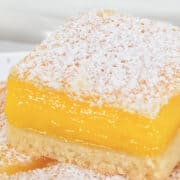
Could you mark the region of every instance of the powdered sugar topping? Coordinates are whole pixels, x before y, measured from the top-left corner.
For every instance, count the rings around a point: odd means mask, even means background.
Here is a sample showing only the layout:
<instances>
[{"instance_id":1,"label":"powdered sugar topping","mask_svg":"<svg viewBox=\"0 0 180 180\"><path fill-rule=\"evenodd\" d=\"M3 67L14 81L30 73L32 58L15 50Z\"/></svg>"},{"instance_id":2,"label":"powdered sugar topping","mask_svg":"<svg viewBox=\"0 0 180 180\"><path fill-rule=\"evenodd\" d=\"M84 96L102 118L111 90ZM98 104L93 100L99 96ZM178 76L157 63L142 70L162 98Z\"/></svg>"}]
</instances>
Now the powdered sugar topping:
<instances>
[{"instance_id":1,"label":"powdered sugar topping","mask_svg":"<svg viewBox=\"0 0 180 180\"><path fill-rule=\"evenodd\" d=\"M62 26L60 26L58 30L54 32L44 41L23 61L16 66L18 77L32 82L39 87L39 82L48 87L67 92L70 97L83 101L85 100L92 105L104 105L122 108L129 112L135 112L154 119L160 110L161 106L167 103L169 98L180 92L180 28L160 22L156 22L151 20L122 15L118 13L113 13L109 11L104 11L100 12L92 11L69 20ZM88 102L86 97L91 97Z\"/></svg>"},{"instance_id":2,"label":"powdered sugar topping","mask_svg":"<svg viewBox=\"0 0 180 180\"><path fill-rule=\"evenodd\" d=\"M6 142L7 139L6 134L6 123L4 113L0 113L0 168L9 166L16 165L19 163L27 163L32 161L31 157L30 156L19 153L13 148L9 146Z\"/></svg>"}]
</instances>

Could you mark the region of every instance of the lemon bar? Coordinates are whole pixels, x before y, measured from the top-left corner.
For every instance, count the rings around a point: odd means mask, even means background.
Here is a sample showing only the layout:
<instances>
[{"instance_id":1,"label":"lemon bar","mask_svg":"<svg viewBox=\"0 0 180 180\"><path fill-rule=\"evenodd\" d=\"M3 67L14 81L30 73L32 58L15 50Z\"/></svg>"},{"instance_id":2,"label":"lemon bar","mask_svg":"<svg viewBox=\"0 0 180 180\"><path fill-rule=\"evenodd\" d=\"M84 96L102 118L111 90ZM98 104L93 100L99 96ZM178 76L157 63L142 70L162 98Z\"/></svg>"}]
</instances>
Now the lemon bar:
<instances>
[{"instance_id":1,"label":"lemon bar","mask_svg":"<svg viewBox=\"0 0 180 180\"><path fill-rule=\"evenodd\" d=\"M30 155L18 153L16 150L8 145L6 141L6 123L5 118L3 110L1 113L0 111L0 174L6 174L10 175L19 172L33 170L33 169L45 167L51 164L53 164L53 160L51 160L48 158L40 157L42 158L37 157L35 158L28 156ZM1 100L0 109L4 109L5 92L6 88L5 87L5 83L1 83L0 81L0 98Z\"/></svg>"},{"instance_id":2,"label":"lemon bar","mask_svg":"<svg viewBox=\"0 0 180 180\"><path fill-rule=\"evenodd\" d=\"M6 105L6 114L8 122L8 138L10 143L19 150L35 156L46 156L64 162L75 164L81 167L88 168L106 174L123 174L132 179L162 179L167 177L175 166L180 160L180 133L179 129L180 123L180 79L179 38L180 29L175 26L146 19L123 15L117 12L106 10L104 11L93 11L80 15L69 20L50 35L26 57L12 69L8 79Z\"/></svg>"}]
</instances>

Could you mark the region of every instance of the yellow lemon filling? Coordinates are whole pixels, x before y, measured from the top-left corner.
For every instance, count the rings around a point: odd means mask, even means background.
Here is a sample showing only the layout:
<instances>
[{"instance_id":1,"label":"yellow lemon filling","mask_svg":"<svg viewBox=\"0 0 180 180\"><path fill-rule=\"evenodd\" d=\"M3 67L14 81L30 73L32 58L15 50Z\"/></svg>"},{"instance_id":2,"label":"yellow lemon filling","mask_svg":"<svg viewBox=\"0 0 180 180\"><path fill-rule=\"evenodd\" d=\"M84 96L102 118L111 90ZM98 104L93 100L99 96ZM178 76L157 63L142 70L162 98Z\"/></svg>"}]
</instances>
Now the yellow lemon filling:
<instances>
[{"instance_id":1,"label":"yellow lemon filling","mask_svg":"<svg viewBox=\"0 0 180 180\"><path fill-rule=\"evenodd\" d=\"M119 108L90 106L86 103L73 100L68 97L65 93L46 88L38 88L30 83L21 81L14 77L10 76L9 78L7 87L8 91L6 102L6 113L9 124L17 128L30 129L46 135L57 138L64 138L67 140L79 143L106 147L116 151L121 151L135 155L143 156L148 155L157 155L164 151L168 144L175 135L180 125L180 113L179 109L180 105L180 96L176 96L170 99L167 105L164 105L155 119L149 119L143 116L126 112Z\"/></svg>"},{"instance_id":2,"label":"yellow lemon filling","mask_svg":"<svg viewBox=\"0 0 180 180\"><path fill-rule=\"evenodd\" d=\"M41 158L37 159L33 159L29 161L22 162L17 160L17 162L14 162L10 165L6 164L0 165L0 173L5 173L9 175L19 172L27 171L32 170L39 168L42 168L47 166L51 163L53 163L53 160L51 160L47 158Z\"/></svg>"}]
</instances>

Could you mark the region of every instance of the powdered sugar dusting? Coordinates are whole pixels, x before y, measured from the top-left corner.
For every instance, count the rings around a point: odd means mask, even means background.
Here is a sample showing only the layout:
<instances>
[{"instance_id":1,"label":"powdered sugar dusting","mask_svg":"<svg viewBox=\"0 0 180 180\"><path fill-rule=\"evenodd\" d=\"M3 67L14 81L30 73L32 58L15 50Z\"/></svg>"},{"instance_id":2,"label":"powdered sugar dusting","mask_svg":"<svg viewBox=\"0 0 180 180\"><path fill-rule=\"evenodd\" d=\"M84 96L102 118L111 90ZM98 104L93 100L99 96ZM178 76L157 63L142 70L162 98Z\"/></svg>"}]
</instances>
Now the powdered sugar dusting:
<instances>
[{"instance_id":1,"label":"powdered sugar dusting","mask_svg":"<svg viewBox=\"0 0 180 180\"><path fill-rule=\"evenodd\" d=\"M31 157L23 154L18 153L14 148L9 147L9 146L6 142L6 124L5 117L4 113L0 113L0 170L1 168L1 167L15 165L19 163L27 163L31 161L32 161Z\"/></svg>"},{"instance_id":2,"label":"powdered sugar dusting","mask_svg":"<svg viewBox=\"0 0 180 180\"><path fill-rule=\"evenodd\" d=\"M10 70L12 66L21 60L27 53L25 52L18 52L14 53L10 52L12 53L0 53L0 81L6 81L7 78Z\"/></svg>"},{"instance_id":3,"label":"powdered sugar dusting","mask_svg":"<svg viewBox=\"0 0 180 180\"><path fill-rule=\"evenodd\" d=\"M32 82L39 87L39 83L48 87L67 92L70 97L83 101L90 96L88 103L92 105L104 105L122 108L129 112L136 112L150 118L154 118L160 110L161 106L167 103L169 98L180 92L180 28L160 22L156 22L151 20L122 15L118 13L100 12L92 11L69 20L62 26L60 26L58 30L54 32L21 62L16 67L18 77Z\"/></svg>"},{"instance_id":4,"label":"powdered sugar dusting","mask_svg":"<svg viewBox=\"0 0 180 180\"><path fill-rule=\"evenodd\" d=\"M0 175L0 178L11 180L20 179L26 179L35 180L39 179L48 180L56 179L67 180L125 180L125 178L121 176L113 176L111 177L93 173L92 171L88 170L83 170L71 165L67 165L61 164L59 162L59 164L51 166L47 168L39 169L27 172L19 173L15 174L10 177L4 175Z\"/></svg>"},{"instance_id":5,"label":"powdered sugar dusting","mask_svg":"<svg viewBox=\"0 0 180 180\"><path fill-rule=\"evenodd\" d=\"M4 110L5 98L4 98L6 90L5 89L5 83L0 82L0 112L1 114Z\"/></svg>"},{"instance_id":6,"label":"powdered sugar dusting","mask_svg":"<svg viewBox=\"0 0 180 180\"><path fill-rule=\"evenodd\" d=\"M54 179L71 180L69 179L78 180L126 180L128 179L122 176L115 176L109 177L111 176L106 176L98 174L95 174L94 172L87 170L83 170L71 165L64 165L59 163L59 164L48 167L47 168L39 169L31 171L18 173L9 177L9 176L1 174L0 173L0 178L11 180L21 179L25 179L34 180L38 179L49 180ZM178 166L167 180L179 180L180 176L180 172L178 168Z\"/></svg>"}]
</instances>

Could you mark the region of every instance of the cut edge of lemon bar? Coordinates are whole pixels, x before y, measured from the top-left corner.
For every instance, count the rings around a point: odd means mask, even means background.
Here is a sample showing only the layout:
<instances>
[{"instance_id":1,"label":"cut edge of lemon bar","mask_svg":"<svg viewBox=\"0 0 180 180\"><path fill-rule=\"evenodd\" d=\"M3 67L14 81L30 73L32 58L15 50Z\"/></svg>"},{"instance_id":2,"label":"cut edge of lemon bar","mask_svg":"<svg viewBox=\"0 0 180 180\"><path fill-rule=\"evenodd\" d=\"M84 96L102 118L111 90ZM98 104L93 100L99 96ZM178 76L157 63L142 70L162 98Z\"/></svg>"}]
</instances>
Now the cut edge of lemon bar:
<instances>
[{"instance_id":1,"label":"cut edge of lemon bar","mask_svg":"<svg viewBox=\"0 0 180 180\"><path fill-rule=\"evenodd\" d=\"M39 179L46 178L70 178L68 177L75 178L84 178L88 179L97 178L106 178L107 176L105 176L98 174L94 174L94 173L90 171L86 171L82 170L70 165L59 163L58 164L49 166L48 167L36 170L35 169L33 170L24 171L24 172L18 170L15 174L12 174L12 172L8 173L7 173L7 169L2 171L1 165L0 170L0 178L3 179L7 179L12 178L17 179L26 178L41 178ZM171 174L171 176L167 179L170 180L175 180L179 177L180 173L180 165L179 167L177 166ZM5 83L1 83L3 84L0 84L1 88L0 89L0 96L1 102L5 100ZM4 116L2 112L1 111L1 116L3 116L3 117L0 118L1 120L5 118ZM125 178L119 176L118 177L118 178L125 179ZM2 108L3 110L4 108L4 104ZM108 176L110 179L111 177L112 176ZM10 170L11 171L12 169L9 169L8 171ZM4 124L3 127L0 128L4 128ZM13 172L15 172L14 169L13 170ZM22 162L22 157L21 160Z\"/></svg>"},{"instance_id":2,"label":"cut edge of lemon bar","mask_svg":"<svg viewBox=\"0 0 180 180\"><path fill-rule=\"evenodd\" d=\"M39 168L47 167L47 166L52 164L56 161L51 160L48 158L42 157L40 158L39 156L34 158L26 154L20 153L18 152L7 143L6 130L7 130L6 125L7 127L4 112L5 95L6 91L5 83L1 82L0 83L0 111L1 109L0 114L0 174L5 174L10 175L14 174L18 172L27 171Z\"/></svg>"}]
</instances>

